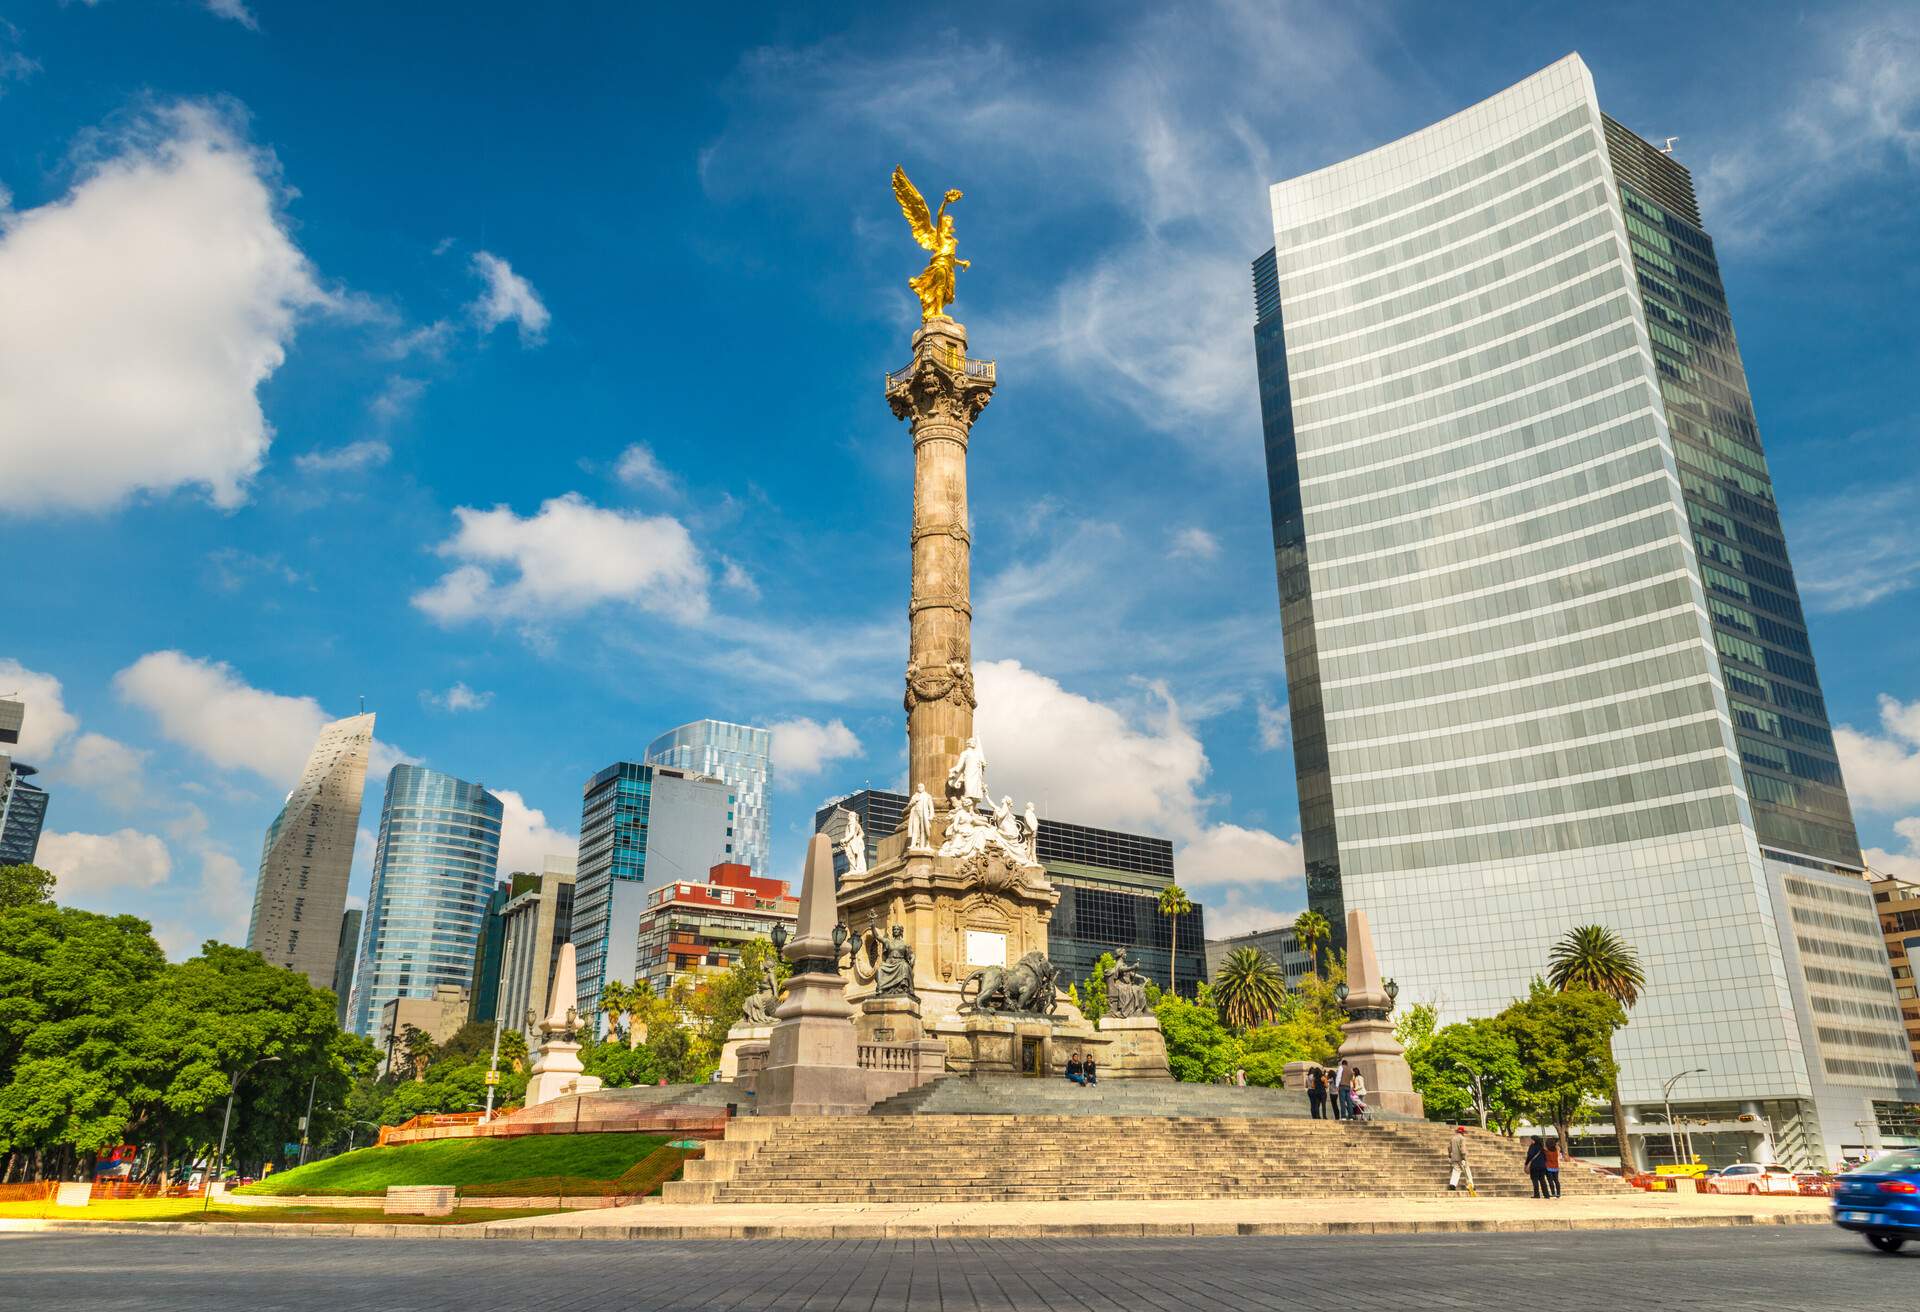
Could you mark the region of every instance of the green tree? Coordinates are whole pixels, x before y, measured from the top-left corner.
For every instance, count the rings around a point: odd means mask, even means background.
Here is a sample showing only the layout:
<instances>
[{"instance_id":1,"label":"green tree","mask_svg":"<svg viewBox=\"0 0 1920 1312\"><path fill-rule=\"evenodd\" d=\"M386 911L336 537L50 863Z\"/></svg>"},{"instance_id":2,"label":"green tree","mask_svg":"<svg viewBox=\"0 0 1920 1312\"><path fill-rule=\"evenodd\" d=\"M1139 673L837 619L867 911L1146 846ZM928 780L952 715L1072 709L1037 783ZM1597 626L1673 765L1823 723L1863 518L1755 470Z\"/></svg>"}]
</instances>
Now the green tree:
<instances>
[{"instance_id":1,"label":"green tree","mask_svg":"<svg viewBox=\"0 0 1920 1312\"><path fill-rule=\"evenodd\" d=\"M21 906L51 903L55 884L55 875L31 863L0 867L0 910Z\"/></svg>"},{"instance_id":2,"label":"green tree","mask_svg":"<svg viewBox=\"0 0 1920 1312\"><path fill-rule=\"evenodd\" d=\"M631 990L628 985L619 981L609 980L604 983L599 1002L600 1011L607 1019L609 1039L613 1038L619 1031L619 1022L628 1010L628 998Z\"/></svg>"},{"instance_id":3,"label":"green tree","mask_svg":"<svg viewBox=\"0 0 1920 1312\"><path fill-rule=\"evenodd\" d=\"M1272 957L1252 945L1233 949L1222 962L1212 981L1213 995L1229 1025L1243 1029L1271 1020L1285 1000L1287 992L1284 973Z\"/></svg>"},{"instance_id":4,"label":"green tree","mask_svg":"<svg viewBox=\"0 0 1920 1312\"><path fill-rule=\"evenodd\" d=\"M1169 992L1177 992L1177 935L1179 918L1193 911L1193 904L1187 893L1178 884L1170 883L1159 894L1157 904L1159 912L1168 918L1170 929L1170 951Z\"/></svg>"},{"instance_id":5,"label":"green tree","mask_svg":"<svg viewBox=\"0 0 1920 1312\"><path fill-rule=\"evenodd\" d=\"M1409 1048L1408 1059L1416 1091L1420 1093L1430 1118L1454 1120L1472 1116L1484 1130L1490 1121L1504 1129L1519 1115L1526 1081L1514 1035L1501 1018L1478 1018L1445 1026Z\"/></svg>"},{"instance_id":6,"label":"green tree","mask_svg":"<svg viewBox=\"0 0 1920 1312\"><path fill-rule=\"evenodd\" d=\"M406 1069L415 1082L423 1081L428 1070L438 1056L438 1046L427 1032L410 1023L403 1027L399 1047Z\"/></svg>"},{"instance_id":7,"label":"green tree","mask_svg":"<svg viewBox=\"0 0 1920 1312\"><path fill-rule=\"evenodd\" d=\"M1401 1010L1394 1024L1394 1038L1405 1049L1410 1051L1432 1038L1437 1028L1437 1009L1432 1003L1415 1003Z\"/></svg>"},{"instance_id":8,"label":"green tree","mask_svg":"<svg viewBox=\"0 0 1920 1312\"><path fill-rule=\"evenodd\" d=\"M1612 1033L1627 1022L1621 1005L1601 992L1575 988L1561 993L1542 988L1505 1009L1495 1020L1513 1040L1521 1076L1520 1095L1513 1100L1538 1123L1555 1125L1563 1144L1568 1143L1573 1119L1588 1102L1608 1095L1619 1072L1612 1053Z\"/></svg>"},{"instance_id":9,"label":"green tree","mask_svg":"<svg viewBox=\"0 0 1920 1312\"><path fill-rule=\"evenodd\" d=\"M1316 974L1319 970L1319 951L1331 941L1332 928L1326 917L1316 910L1308 909L1297 916L1293 926L1295 938L1301 948L1309 956L1310 970Z\"/></svg>"},{"instance_id":10,"label":"green tree","mask_svg":"<svg viewBox=\"0 0 1920 1312\"><path fill-rule=\"evenodd\" d=\"M1549 958L1548 980L1553 988L1563 991L1586 989L1600 993L1618 1003L1623 1013L1635 1005L1646 981L1635 950L1609 928L1587 924L1569 931L1553 948ZM1626 1169L1634 1166L1623 1103L1618 1090L1617 1078L1608 1090L1621 1162ZM1613 1060L1609 1030L1609 1061Z\"/></svg>"},{"instance_id":11,"label":"green tree","mask_svg":"<svg viewBox=\"0 0 1920 1312\"><path fill-rule=\"evenodd\" d=\"M1114 954L1103 952L1096 961L1084 985L1080 1003L1083 1014L1089 1023L1096 1024L1107 1013L1109 1006L1107 979L1108 972L1117 964Z\"/></svg>"},{"instance_id":12,"label":"green tree","mask_svg":"<svg viewBox=\"0 0 1920 1312\"><path fill-rule=\"evenodd\" d=\"M1203 984L1200 998L1189 1000L1171 992L1162 993L1153 1007L1167 1047L1170 1071L1177 1081L1201 1083L1217 1082L1231 1074L1239 1064L1241 1049L1234 1036L1222 1022Z\"/></svg>"}]
</instances>

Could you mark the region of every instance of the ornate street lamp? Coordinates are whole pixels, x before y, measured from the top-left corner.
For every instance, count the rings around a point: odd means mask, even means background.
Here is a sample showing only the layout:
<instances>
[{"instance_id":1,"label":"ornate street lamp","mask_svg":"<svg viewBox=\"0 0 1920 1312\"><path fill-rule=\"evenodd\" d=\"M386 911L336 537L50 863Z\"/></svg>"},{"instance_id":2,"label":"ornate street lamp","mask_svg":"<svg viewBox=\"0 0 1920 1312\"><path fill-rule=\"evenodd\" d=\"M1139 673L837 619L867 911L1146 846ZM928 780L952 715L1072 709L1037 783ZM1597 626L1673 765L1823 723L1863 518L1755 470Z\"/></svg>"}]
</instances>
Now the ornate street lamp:
<instances>
[{"instance_id":1,"label":"ornate street lamp","mask_svg":"<svg viewBox=\"0 0 1920 1312\"><path fill-rule=\"evenodd\" d=\"M1399 987L1394 979L1389 978L1385 981L1384 988L1389 1000L1389 1011L1393 1010L1399 991Z\"/></svg>"},{"instance_id":2,"label":"ornate street lamp","mask_svg":"<svg viewBox=\"0 0 1920 1312\"><path fill-rule=\"evenodd\" d=\"M784 921L777 921L771 931L771 940L777 953L782 953L789 938L789 930Z\"/></svg>"},{"instance_id":3,"label":"ornate street lamp","mask_svg":"<svg viewBox=\"0 0 1920 1312\"><path fill-rule=\"evenodd\" d=\"M1348 986L1343 982L1336 985L1334 991L1337 1002L1344 1008L1349 994Z\"/></svg>"}]
</instances>

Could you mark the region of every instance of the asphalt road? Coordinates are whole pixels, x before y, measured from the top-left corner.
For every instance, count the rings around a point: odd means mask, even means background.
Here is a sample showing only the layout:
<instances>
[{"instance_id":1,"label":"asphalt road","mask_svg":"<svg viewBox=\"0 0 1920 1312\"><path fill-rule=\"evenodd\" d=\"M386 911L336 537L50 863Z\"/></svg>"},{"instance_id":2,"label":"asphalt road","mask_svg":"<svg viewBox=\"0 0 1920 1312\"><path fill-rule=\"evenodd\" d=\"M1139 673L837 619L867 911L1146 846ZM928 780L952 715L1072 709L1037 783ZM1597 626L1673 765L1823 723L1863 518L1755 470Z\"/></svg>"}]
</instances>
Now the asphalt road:
<instances>
[{"instance_id":1,"label":"asphalt road","mask_svg":"<svg viewBox=\"0 0 1920 1312\"><path fill-rule=\"evenodd\" d=\"M1177 1309L1325 1309L1352 1312L1448 1308L1583 1312L1588 1309L1754 1309L1766 1312L1911 1307L1920 1286L1920 1250L1880 1256L1857 1237L1813 1226L1760 1230L1595 1231L1504 1235L1353 1238L1199 1238L1186 1240L581 1242L377 1240L64 1234L0 1236L0 1305L44 1312L245 1308L249 1312L356 1312L360 1309L467 1312L689 1309L859 1309L1069 1309L1073 1312L1173 1312Z\"/></svg>"}]
</instances>

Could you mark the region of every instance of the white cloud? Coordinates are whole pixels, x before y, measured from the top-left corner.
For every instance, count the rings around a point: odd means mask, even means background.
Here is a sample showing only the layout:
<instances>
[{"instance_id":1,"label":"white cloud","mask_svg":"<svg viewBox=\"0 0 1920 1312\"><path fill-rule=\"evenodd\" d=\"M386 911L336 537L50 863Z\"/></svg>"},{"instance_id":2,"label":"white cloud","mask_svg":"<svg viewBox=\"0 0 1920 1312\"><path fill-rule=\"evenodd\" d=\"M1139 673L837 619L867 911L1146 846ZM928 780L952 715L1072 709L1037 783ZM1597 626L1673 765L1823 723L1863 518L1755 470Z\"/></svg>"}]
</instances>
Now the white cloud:
<instances>
[{"instance_id":1,"label":"white cloud","mask_svg":"<svg viewBox=\"0 0 1920 1312\"><path fill-rule=\"evenodd\" d=\"M837 719L825 724L804 717L775 723L771 726L772 738L771 756L776 784L783 786L816 775L832 761L859 756L862 750L860 742L843 721Z\"/></svg>"},{"instance_id":2,"label":"white cloud","mask_svg":"<svg viewBox=\"0 0 1920 1312\"><path fill-rule=\"evenodd\" d=\"M450 712L476 711L484 709L491 705L495 695L492 691L478 692L462 682L457 682L441 694L426 693L422 696L428 704Z\"/></svg>"},{"instance_id":3,"label":"white cloud","mask_svg":"<svg viewBox=\"0 0 1920 1312\"><path fill-rule=\"evenodd\" d=\"M1883 693L1878 699L1883 737L1859 731L1845 724L1834 729L1835 742L1849 796L1856 806L1869 811L1892 811L1920 804L1920 700L1907 704Z\"/></svg>"},{"instance_id":4,"label":"white cloud","mask_svg":"<svg viewBox=\"0 0 1920 1312\"><path fill-rule=\"evenodd\" d=\"M646 444L636 443L625 448L617 460L616 475L627 486L647 486L663 492L673 492L677 486L674 477L658 461L651 449Z\"/></svg>"},{"instance_id":5,"label":"white cloud","mask_svg":"<svg viewBox=\"0 0 1920 1312\"><path fill-rule=\"evenodd\" d=\"M210 846L203 846L200 851L202 865L198 888L200 908L215 920L215 935L230 943L239 943L244 939L251 917L254 880L237 860L223 850Z\"/></svg>"},{"instance_id":6,"label":"white cloud","mask_svg":"<svg viewBox=\"0 0 1920 1312\"><path fill-rule=\"evenodd\" d=\"M322 728L333 719L313 698L288 696L253 688L227 663L197 659L173 650L148 653L115 676L114 685L121 699L152 714L163 736L223 768L248 770L282 791L291 788L297 781ZM371 753L369 780L381 779L396 761L411 759L394 747L376 740Z\"/></svg>"},{"instance_id":7,"label":"white cloud","mask_svg":"<svg viewBox=\"0 0 1920 1312\"><path fill-rule=\"evenodd\" d=\"M722 572L721 583L724 588L741 593L751 599L757 600L760 596L759 586L750 573L739 563L729 558L721 557Z\"/></svg>"},{"instance_id":8,"label":"white cloud","mask_svg":"<svg viewBox=\"0 0 1920 1312\"><path fill-rule=\"evenodd\" d=\"M1862 855L1871 869L1913 882L1920 882L1920 817L1910 817L1897 821L1893 826L1895 833L1905 841L1905 851L1892 852L1879 848L1867 848Z\"/></svg>"},{"instance_id":9,"label":"white cloud","mask_svg":"<svg viewBox=\"0 0 1920 1312\"><path fill-rule=\"evenodd\" d=\"M1212 561L1220 555L1221 545L1213 533L1197 526L1183 529L1175 533L1172 540L1172 554L1177 558L1205 560Z\"/></svg>"},{"instance_id":10,"label":"white cloud","mask_svg":"<svg viewBox=\"0 0 1920 1312\"><path fill-rule=\"evenodd\" d=\"M484 331L490 332L505 323L516 323L522 345L536 345L542 338L551 318L550 313L530 283L514 271L507 261L486 251L478 251L472 259L472 270L486 283L486 289L471 307Z\"/></svg>"},{"instance_id":11,"label":"white cloud","mask_svg":"<svg viewBox=\"0 0 1920 1312\"><path fill-rule=\"evenodd\" d=\"M489 789L504 803L498 870L503 875L516 871L541 872L545 867L545 859L549 854L577 858L578 837L550 826L542 810L529 807L519 792L506 789Z\"/></svg>"},{"instance_id":12,"label":"white cloud","mask_svg":"<svg viewBox=\"0 0 1920 1312\"><path fill-rule=\"evenodd\" d=\"M148 752L136 749L104 735L89 731L77 738L63 754L56 775L63 782L78 786L124 810L140 804L145 800L144 782Z\"/></svg>"},{"instance_id":13,"label":"white cloud","mask_svg":"<svg viewBox=\"0 0 1920 1312\"><path fill-rule=\"evenodd\" d=\"M690 623L703 618L707 610L708 572L684 524L670 516L645 516L597 507L575 493L546 501L534 516L522 519L508 507L455 509L458 531L436 549L439 554L465 562L413 597L413 605L444 624L483 618L537 619L577 613L608 602L625 602ZM497 580L488 567L505 567L514 574L507 582Z\"/></svg>"},{"instance_id":14,"label":"white cloud","mask_svg":"<svg viewBox=\"0 0 1920 1312\"><path fill-rule=\"evenodd\" d=\"M117 152L90 162L61 201L0 217L0 397L0 507L18 511L106 509L134 494L200 484L218 507L238 506L272 439L255 390L281 365L301 310L331 303L276 211L281 197L273 159L248 146L231 120L205 105L179 104L150 116L112 142Z\"/></svg>"},{"instance_id":15,"label":"white cloud","mask_svg":"<svg viewBox=\"0 0 1920 1312\"><path fill-rule=\"evenodd\" d=\"M1291 742L1291 729L1289 708L1287 704L1277 704L1264 695L1257 698L1255 709L1258 741L1261 748L1267 751L1278 751L1287 749Z\"/></svg>"},{"instance_id":16,"label":"white cloud","mask_svg":"<svg viewBox=\"0 0 1920 1312\"><path fill-rule=\"evenodd\" d=\"M258 20L243 0L204 0L205 6L214 15L236 22L250 30L259 31Z\"/></svg>"},{"instance_id":17,"label":"white cloud","mask_svg":"<svg viewBox=\"0 0 1920 1312\"><path fill-rule=\"evenodd\" d=\"M1795 572L1801 594L1811 609L1830 612L1857 609L1920 586L1920 523L1913 510L1920 501L1920 480L1908 480L1862 488L1819 499L1793 516ZM1912 432L1894 434L1893 441L1910 445L1917 439Z\"/></svg>"},{"instance_id":18,"label":"white cloud","mask_svg":"<svg viewBox=\"0 0 1920 1312\"><path fill-rule=\"evenodd\" d=\"M164 841L154 835L126 828L104 835L78 833L46 832L42 833L36 863L56 875L56 896L64 902L72 898L91 898L105 893L152 888L164 883L171 873L172 861Z\"/></svg>"},{"instance_id":19,"label":"white cloud","mask_svg":"<svg viewBox=\"0 0 1920 1312\"><path fill-rule=\"evenodd\" d=\"M1920 15L1897 6L1844 18L1827 14L1814 21L1810 38L1798 44L1812 63L1775 88L1759 121L1743 115L1732 124L1726 147L1710 154L1703 169L1695 170L1703 209L1721 246L1778 244L1818 237L1830 230L1818 220L1821 209L1835 198L1859 196L1864 178L1905 175L1920 163Z\"/></svg>"},{"instance_id":20,"label":"white cloud","mask_svg":"<svg viewBox=\"0 0 1920 1312\"><path fill-rule=\"evenodd\" d=\"M39 70L39 63L15 48L19 43L19 33L16 27L4 19L0 19L0 94L4 94L7 82L24 80ZM0 213L5 211L5 190L0 188Z\"/></svg>"},{"instance_id":21,"label":"white cloud","mask_svg":"<svg viewBox=\"0 0 1920 1312\"><path fill-rule=\"evenodd\" d=\"M372 439L358 441L339 447L306 452L296 457L294 462L300 473L312 475L342 472L358 472L384 465L391 458L391 447L384 441Z\"/></svg>"},{"instance_id":22,"label":"white cloud","mask_svg":"<svg viewBox=\"0 0 1920 1312\"><path fill-rule=\"evenodd\" d=\"M1147 685L1153 704L1138 718L1065 689L1058 683L1011 660L975 664L979 703L975 723L989 762L990 789L996 794L1035 800L1043 814L1082 824L1164 836L1176 842L1179 879L1194 888L1220 884L1283 885L1299 882L1304 869L1298 844L1257 829L1210 821L1212 800L1200 792L1210 768L1203 746L1185 723L1163 685Z\"/></svg>"},{"instance_id":23,"label":"white cloud","mask_svg":"<svg viewBox=\"0 0 1920 1312\"><path fill-rule=\"evenodd\" d=\"M12 658L0 658L0 697L24 703L23 722L19 744L10 747L7 753L31 764L38 764L78 728L79 720L64 707L62 682L54 676L30 670Z\"/></svg>"}]
</instances>

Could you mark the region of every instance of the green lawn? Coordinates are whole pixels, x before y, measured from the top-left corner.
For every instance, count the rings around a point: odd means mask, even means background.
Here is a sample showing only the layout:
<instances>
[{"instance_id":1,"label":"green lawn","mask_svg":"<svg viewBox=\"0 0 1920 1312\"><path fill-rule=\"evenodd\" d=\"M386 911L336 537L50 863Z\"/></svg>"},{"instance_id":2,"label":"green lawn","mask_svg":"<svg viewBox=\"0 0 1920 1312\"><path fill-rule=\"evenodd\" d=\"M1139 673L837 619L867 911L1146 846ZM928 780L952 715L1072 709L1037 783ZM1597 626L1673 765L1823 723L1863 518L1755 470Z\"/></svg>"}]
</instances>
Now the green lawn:
<instances>
[{"instance_id":1,"label":"green lawn","mask_svg":"<svg viewBox=\"0 0 1920 1312\"><path fill-rule=\"evenodd\" d=\"M525 1183L525 1193L598 1192L668 1142L665 1136L634 1133L536 1135L517 1138L449 1140L360 1150L275 1174L236 1192L273 1195L337 1195L382 1194L389 1185L493 1186Z\"/></svg>"}]
</instances>

